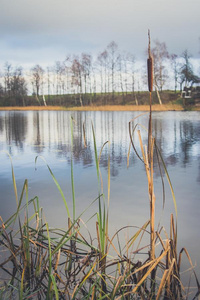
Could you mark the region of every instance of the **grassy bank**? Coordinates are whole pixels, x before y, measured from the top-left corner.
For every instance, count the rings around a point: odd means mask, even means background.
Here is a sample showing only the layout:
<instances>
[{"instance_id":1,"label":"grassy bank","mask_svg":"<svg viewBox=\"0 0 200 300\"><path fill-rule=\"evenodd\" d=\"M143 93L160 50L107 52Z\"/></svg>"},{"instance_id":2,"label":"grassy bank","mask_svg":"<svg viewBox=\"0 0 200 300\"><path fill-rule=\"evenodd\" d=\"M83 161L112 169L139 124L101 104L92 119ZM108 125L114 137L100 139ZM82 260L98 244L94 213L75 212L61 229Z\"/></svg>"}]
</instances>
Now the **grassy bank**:
<instances>
[{"instance_id":1,"label":"grassy bank","mask_svg":"<svg viewBox=\"0 0 200 300\"><path fill-rule=\"evenodd\" d=\"M128 111L136 110L140 111L143 110L147 111L149 103L149 96L147 91L141 91L133 93L129 92L123 94L121 93L107 93L85 94L81 94L45 95L45 97L47 106L44 106L43 96L39 96L37 100L35 96L27 96L21 104L15 101L15 99L5 98L7 99L1 98L0 101L0 110L9 110L7 109L16 110L20 109L25 110L130 110ZM177 94L173 91L167 90L168 91L163 91L158 94L154 91L152 91L152 106L153 110L159 111L172 110L200 110L199 99L196 98L186 99L181 98L181 94L178 90ZM79 101L81 96L81 102Z\"/></svg>"},{"instance_id":2,"label":"grassy bank","mask_svg":"<svg viewBox=\"0 0 200 300\"><path fill-rule=\"evenodd\" d=\"M149 106L147 105L124 105L126 106L120 105L106 105L104 106L90 106L68 107L70 108L59 106L29 106L23 107L19 106L9 107L0 107L0 111L35 111L33 110L48 111L57 111L61 110L72 111L149 111ZM185 108L181 105L175 104L168 104L164 105L154 104L156 105L152 105L152 111L182 111L187 110L200 111L200 107L193 107Z\"/></svg>"}]
</instances>

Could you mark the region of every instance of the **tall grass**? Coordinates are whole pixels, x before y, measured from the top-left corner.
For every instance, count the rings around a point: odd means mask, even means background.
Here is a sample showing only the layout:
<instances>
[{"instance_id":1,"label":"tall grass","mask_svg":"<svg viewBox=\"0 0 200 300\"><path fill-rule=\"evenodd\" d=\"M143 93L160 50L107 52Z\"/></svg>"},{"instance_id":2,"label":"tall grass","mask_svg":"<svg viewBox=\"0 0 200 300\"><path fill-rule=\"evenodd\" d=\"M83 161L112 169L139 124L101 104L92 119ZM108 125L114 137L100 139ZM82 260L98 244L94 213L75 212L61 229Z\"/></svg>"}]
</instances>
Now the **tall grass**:
<instances>
[{"instance_id":1,"label":"tall grass","mask_svg":"<svg viewBox=\"0 0 200 300\"><path fill-rule=\"evenodd\" d=\"M131 147L145 167L148 189L150 217L142 227L128 226L120 229L111 237L109 233L110 174L110 158L108 154L108 177L107 181L108 191L104 194L103 182L100 169L101 155L105 147L109 147L109 141L105 142L98 153L96 141L95 130L92 123L93 143L98 187L97 196L81 214L77 216L76 211L76 205L73 166L73 132L74 122L71 118L71 169L72 201L73 205L72 213L62 190L50 167L45 163L56 186L59 191L65 207L68 220L68 225L66 229L50 228L44 216L37 197L29 200L27 179L25 181L20 195L18 195L13 165L11 160L12 177L16 200L16 212L5 222L1 217L0 238L0 265L1 271L0 292L0 299L115 299L196 299L200 293L200 286L190 257L186 248L182 248L178 254L177 249L177 213L176 202L170 178L155 139L152 135L152 121L151 98L153 76L149 36L149 53L148 64L150 105L148 131L148 145L144 145L142 138L142 133L134 119L129 123L130 139L130 151ZM155 230L155 212L156 198L154 192L154 169L153 164L155 152L159 163L163 165L172 193L176 214L175 219L171 214L169 233L162 226ZM196 281L195 289L183 285L180 271L183 253L184 253L191 267L188 271L188 279L192 273ZM96 222L96 235L87 237L83 233L87 223L93 218ZM92 205L96 207L96 212L89 220L83 221L85 211ZM121 241L121 234L126 234L127 230L134 233L123 243ZM140 150L136 149L132 139L137 133L140 144ZM84 145L87 146L84 124ZM30 214L30 206L34 210ZM146 236L150 240L146 244ZM144 258L141 262L141 252Z\"/></svg>"}]
</instances>

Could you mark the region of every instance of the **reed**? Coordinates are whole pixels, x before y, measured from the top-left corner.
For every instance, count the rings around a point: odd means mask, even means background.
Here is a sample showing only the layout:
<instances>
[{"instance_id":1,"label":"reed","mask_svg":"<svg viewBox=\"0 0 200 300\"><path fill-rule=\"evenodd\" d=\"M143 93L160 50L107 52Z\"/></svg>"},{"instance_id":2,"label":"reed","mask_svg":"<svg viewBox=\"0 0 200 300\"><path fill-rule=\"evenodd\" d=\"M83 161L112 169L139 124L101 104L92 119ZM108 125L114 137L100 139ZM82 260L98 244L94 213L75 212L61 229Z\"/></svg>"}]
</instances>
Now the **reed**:
<instances>
[{"instance_id":1,"label":"reed","mask_svg":"<svg viewBox=\"0 0 200 300\"><path fill-rule=\"evenodd\" d=\"M137 118L129 122L130 144L128 158L132 147L136 155L144 165L146 173L149 199L150 217L142 227L132 226L126 226L118 230L113 236L109 235L110 174L110 158L108 154L108 176L107 180L108 192L104 194L103 182L100 169L101 155L105 148L109 146L109 141L105 142L98 153L96 142L95 129L92 123L93 143L98 187L97 196L80 215L76 215L76 205L73 166L73 132L74 122L71 118L71 176L73 209L71 214L68 203L60 186L51 169L43 159L60 194L65 208L68 224L66 229L50 228L44 217L42 208L40 208L38 196L29 200L28 189L28 181L25 180L20 196L18 194L13 165L10 156L13 182L16 201L16 212L5 222L1 217L0 234L0 269L1 273L0 290L0 299L67 299L72 300L85 299L122 299L126 300L133 299L196 299L200 294L200 285L193 266L192 261L186 248L182 248L178 254L177 249L177 212L176 201L171 181L160 151L152 134L152 121L151 98L153 75L150 48L150 33L149 36L149 56L148 60L150 104L148 130L148 145L143 145L142 132L136 122ZM159 164L163 166L172 194L176 216L171 215L169 233L161 226L156 229L155 222L155 212L156 198L154 192L153 162L155 154ZM196 283L195 291L183 286L180 269L183 256L184 253L192 269L188 270L188 279L193 273ZM85 237L83 232L91 218L96 220L96 236ZM85 211L90 207L96 205L96 212L89 220L83 221ZM140 143L140 150L136 149L133 137L136 133ZM131 235L122 243L121 238L128 230ZM83 123L84 146L87 147L85 125ZM142 251L144 258L143 262L139 259ZM35 159L36 166L39 157ZM149 242L145 243L147 237Z\"/></svg>"},{"instance_id":2,"label":"reed","mask_svg":"<svg viewBox=\"0 0 200 300\"><path fill-rule=\"evenodd\" d=\"M148 37L149 41L148 46L148 54L147 65L148 81L148 87L150 94L153 90L153 83L154 79L153 70L153 57L151 53L151 44L150 33L150 29L148 32ZM150 104L151 106L151 103Z\"/></svg>"},{"instance_id":3,"label":"reed","mask_svg":"<svg viewBox=\"0 0 200 300\"><path fill-rule=\"evenodd\" d=\"M1 254L4 256L0 263L1 273L5 280L1 282L0 291L1 299L11 298L16 299L30 298L37 299L84 299L186 299L188 291L181 283L180 269L183 253L185 253L191 266L192 272L196 279L197 286L193 300L200 292L200 287L190 257L185 247L177 254L177 237L176 222L171 214L169 237L162 227L158 230L153 227L152 222L153 216L151 207L155 200L153 190L152 160L153 148L157 146L153 139L150 153L151 163L149 163L147 147L143 146L141 132L138 131L142 154L141 159L145 165L150 202L150 219L140 228L129 226L120 229L113 236L109 237L109 190L107 200L103 191L99 164L102 152L108 143L104 144L99 154L97 152L96 143L94 134L94 143L97 177L99 188L97 197L90 205L97 205L98 209L96 213L97 220L96 227L96 236L88 240L82 233L85 225L82 221L85 212L76 217L73 212L73 219L69 213L68 220L68 229L49 228L48 223L45 219L37 197L29 200L28 193L28 184L26 180L16 203L17 207L16 212L6 221L1 220L0 236ZM120 234L129 230L136 230L131 237L123 244L120 240ZM137 258L141 251L146 251L146 258L143 263ZM150 239L150 252L148 252L149 244L142 246L142 241L148 235ZM49 166L47 166L58 190L61 190ZM12 166L14 189L16 185L14 170ZM31 205L34 211L31 216L29 210ZM110 179L110 168L108 168L108 183ZM63 199L64 205L66 200Z\"/></svg>"},{"instance_id":4,"label":"reed","mask_svg":"<svg viewBox=\"0 0 200 300\"><path fill-rule=\"evenodd\" d=\"M149 41L148 52L149 56L147 60L148 70L148 79L149 95L150 101L149 105L150 109L149 116L148 140L148 157L146 156L145 155L142 143L140 137L140 142L143 158L143 160L145 165L148 181L149 192L150 202L150 209L151 231L151 258L154 259L155 255L155 241L154 235L155 235L154 231L155 207L155 197L153 189L153 158L154 144L154 140L152 136L152 100L151 93L153 89L153 58L151 54L150 39L150 30L148 33Z\"/></svg>"}]
</instances>

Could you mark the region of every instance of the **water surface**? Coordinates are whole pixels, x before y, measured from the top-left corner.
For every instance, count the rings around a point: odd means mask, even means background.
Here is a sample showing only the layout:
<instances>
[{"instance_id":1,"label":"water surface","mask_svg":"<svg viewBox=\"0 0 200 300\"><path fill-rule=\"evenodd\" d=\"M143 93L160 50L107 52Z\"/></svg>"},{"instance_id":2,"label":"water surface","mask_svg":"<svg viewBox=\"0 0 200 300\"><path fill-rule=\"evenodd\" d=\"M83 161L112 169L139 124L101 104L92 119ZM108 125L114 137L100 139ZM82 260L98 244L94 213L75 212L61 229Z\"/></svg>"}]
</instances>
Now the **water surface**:
<instances>
[{"instance_id":1,"label":"water surface","mask_svg":"<svg viewBox=\"0 0 200 300\"><path fill-rule=\"evenodd\" d=\"M62 188L72 212L71 173L71 138L70 117L73 116L74 130L74 142L73 153L75 192L77 206L76 211L77 216L98 196L98 183L96 174L94 150L91 121L94 125L98 154L104 142L109 141L104 148L101 156L100 167L103 180L103 190L107 198L107 183L108 155L110 155L111 171L110 227L111 236L118 228L127 225L133 225L142 226L149 217L149 204L147 182L144 166L131 148L129 167L127 169L127 156L130 140L129 136L128 123L131 119L135 118L133 127L137 122L145 144L147 140L145 128L148 123L148 115L140 112L82 112L48 111L10 112L0 111L0 146L1 152L0 175L1 205L0 214L5 221L16 208L14 193L12 186L11 165L6 151L11 155L13 163L19 193L22 188L24 180L28 178L29 186L29 198L38 196L48 222L53 226L66 227L67 221L67 214L60 195L53 181L46 165L40 156L44 158L49 165ZM178 210L178 222L179 250L183 245L187 248L191 255L194 263L198 265L197 271L199 275L200 257L199 253L200 247L199 215L200 209L200 201L199 197L200 183L200 112L153 112L153 133L156 138L156 143L160 149L172 182L176 198ZM155 168L154 172L156 201L156 225L161 220L169 233L169 222L171 213L175 214L173 202L169 187L163 170L166 197L164 213L162 213L163 200L162 183L160 178L158 165L155 154ZM81 217L85 220L98 209L96 203ZM135 130L134 142L140 155L137 133ZM85 126L85 130L87 147L84 146L83 122ZM39 156L35 167L35 156Z\"/></svg>"}]
</instances>

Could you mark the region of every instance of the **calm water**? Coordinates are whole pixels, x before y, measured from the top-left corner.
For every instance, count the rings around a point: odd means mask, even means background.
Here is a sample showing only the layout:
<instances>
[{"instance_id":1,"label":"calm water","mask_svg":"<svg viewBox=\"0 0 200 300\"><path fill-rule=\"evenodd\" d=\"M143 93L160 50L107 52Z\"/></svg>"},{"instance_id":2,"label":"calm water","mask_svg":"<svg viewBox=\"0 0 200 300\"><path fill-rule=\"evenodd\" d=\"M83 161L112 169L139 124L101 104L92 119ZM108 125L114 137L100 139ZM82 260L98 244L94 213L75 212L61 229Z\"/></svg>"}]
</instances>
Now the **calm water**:
<instances>
[{"instance_id":1,"label":"calm water","mask_svg":"<svg viewBox=\"0 0 200 300\"><path fill-rule=\"evenodd\" d=\"M71 153L70 132L70 115L74 120L74 147L73 151L74 161L75 192L77 207L77 215L96 198L98 191L98 186L96 174L91 121L94 125L97 143L98 153L103 143L109 140L110 146L106 145L102 153L100 165L104 185L102 185L107 196L107 169L108 153L110 153L111 165L111 187L110 232L114 233L116 229L126 225L133 225L142 226L149 217L149 203L147 189L147 182L144 167L131 149L130 165L127 170L127 155L129 147L129 141L128 122L140 114L139 112L52 112L0 112L0 149L5 151L0 152L0 175L1 205L0 214L4 220L15 210L15 201L12 183L10 162L6 150L12 157L19 193L26 178L29 182L29 197L39 196L40 204L44 209L45 216L51 225L65 227L67 222L66 211L60 195L43 160L38 158L37 169L35 169L35 157L39 155L45 158L62 188L71 209L72 205L70 170ZM197 271L199 275L200 257L200 221L199 217L200 209L200 112L155 112L153 116L153 133L161 150L165 162L174 188L178 209L178 225L179 249L184 245L189 251L195 264L197 262ZM164 213L162 213L162 186L157 163L155 162L156 223L161 222L169 233L169 224L170 214L175 212L167 181L164 175L166 198ZM134 121L147 127L148 115L142 115ZM97 210L97 203L82 217L85 221L91 214ZM84 147L83 122L85 122L86 132L87 148ZM139 145L136 133L133 140L139 152ZM146 142L146 134L144 129L140 126L144 142Z\"/></svg>"}]
</instances>

